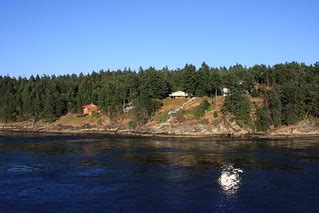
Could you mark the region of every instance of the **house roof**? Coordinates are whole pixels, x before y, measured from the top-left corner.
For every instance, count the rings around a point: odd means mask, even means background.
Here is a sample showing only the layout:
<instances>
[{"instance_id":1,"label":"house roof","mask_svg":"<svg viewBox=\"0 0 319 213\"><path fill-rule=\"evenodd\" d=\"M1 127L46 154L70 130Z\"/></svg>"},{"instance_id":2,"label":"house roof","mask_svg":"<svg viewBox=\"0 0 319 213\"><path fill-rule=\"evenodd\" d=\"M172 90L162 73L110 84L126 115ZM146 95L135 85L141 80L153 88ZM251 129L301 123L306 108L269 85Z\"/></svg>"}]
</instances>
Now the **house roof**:
<instances>
[{"instance_id":1,"label":"house roof","mask_svg":"<svg viewBox=\"0 0 319 213\"><path fill-rule=\"evenodd\" d=\"M172 93L168 96L188 96L188 93L187 93L183 91L177 91Z\"/></svg>"},{"instance_id":2,"label":"house roof","mask_svg":"<svg viewBox=\"0 0 319 213\"><path fill-rule=\"evenodd\" d=\"M98 106L92 103L84 106L82 107L85 108L91 109L99 107Z\"/></svg>"}]
</instances>

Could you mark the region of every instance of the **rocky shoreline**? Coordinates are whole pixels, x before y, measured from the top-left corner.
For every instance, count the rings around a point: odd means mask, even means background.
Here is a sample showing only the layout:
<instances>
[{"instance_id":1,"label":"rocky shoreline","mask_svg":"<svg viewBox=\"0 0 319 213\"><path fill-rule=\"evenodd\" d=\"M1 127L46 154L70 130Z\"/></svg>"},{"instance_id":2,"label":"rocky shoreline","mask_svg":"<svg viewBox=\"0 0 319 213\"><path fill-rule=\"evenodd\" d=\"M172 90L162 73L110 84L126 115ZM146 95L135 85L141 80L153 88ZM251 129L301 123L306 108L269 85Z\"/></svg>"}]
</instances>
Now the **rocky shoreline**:
<instances>
[{"instance_id":1,"label":"rocky shoreline","mask_svg":"<svg viewBox=\"0 0 319 213\"><path fill-rule=\"evenodd\" d=\"M118 126L108 127L84 125L85 126L58 125L43 123L22 122L12 123L0 123L0 132L13 132L36 133L59 134L87 134L91 133L134 136L147 136L170 137L184 137L205 138L209 137L238 138L275 138L308 137L315 137L319 136L319 128L318 121L306 120L292 126L285 126L265 132L256 132L245 129L239 129L235 131L232 129L221 126L201 125L201 124L189 126L185 125L175 126L167 126L167 127L158 129L153 127L129 128L125 126Z\"/></svg>"}]
</instances>

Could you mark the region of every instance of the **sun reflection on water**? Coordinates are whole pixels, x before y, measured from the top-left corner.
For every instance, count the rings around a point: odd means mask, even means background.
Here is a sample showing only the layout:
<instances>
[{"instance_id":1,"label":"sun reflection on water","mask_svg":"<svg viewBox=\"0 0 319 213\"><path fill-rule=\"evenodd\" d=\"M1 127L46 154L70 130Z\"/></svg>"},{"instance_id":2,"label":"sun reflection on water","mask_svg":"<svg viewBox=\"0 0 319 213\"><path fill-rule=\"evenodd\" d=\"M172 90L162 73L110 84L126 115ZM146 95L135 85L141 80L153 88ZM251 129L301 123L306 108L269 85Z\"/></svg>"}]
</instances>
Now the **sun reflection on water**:
<instances>
[{"instance_id":1,"label":"sun reflection on water","mask_svg":"<svg viewBox=\"0 0 319 213\"><path fill-rule=\"evenodd\" d=\"M236 194L239 188L241 183L241 179L240 174L244 173L243 172L243 170L239 168L235 168L232 164L225 164L222 168L222 172L218 180L218 182L220 185L223 191L228 195L232 195Z\"/></svg>"}]
</instances>

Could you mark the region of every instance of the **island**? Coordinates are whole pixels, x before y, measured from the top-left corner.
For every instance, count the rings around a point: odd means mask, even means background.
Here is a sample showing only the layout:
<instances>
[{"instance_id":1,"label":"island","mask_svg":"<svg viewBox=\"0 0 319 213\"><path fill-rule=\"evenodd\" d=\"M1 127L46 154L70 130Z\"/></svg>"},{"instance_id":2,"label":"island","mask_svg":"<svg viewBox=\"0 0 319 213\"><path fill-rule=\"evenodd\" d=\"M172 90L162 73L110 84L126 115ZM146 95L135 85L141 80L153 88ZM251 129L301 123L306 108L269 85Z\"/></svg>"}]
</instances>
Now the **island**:
<instances>
[{"instance_id":1,"label":"island","mask_svg":"<svg viewBox=\"0 0 319 213\"><path fill-rule=\"evenodd\" d=\"M186 64L182 69L170 69L166 67L159 69L152 67L145 69L141 68L137 71L128 69L113 71L103 70L89 74L52 76L32 76L28 78L4 76L0 77L1 96L3 100L0 104L0 128L5 131L63 132L67 133L96 132L105 132L117 134L134 134L188 136L211 136L215 135L232 136L244 136L251 135L263 137L280 136L319 135L319 82L319 62L312 65L294 62L278 64L273 66L257 65L248 68L238 64L228 67L210 67L204 61L198 69L193 64Z\"/></svg>"}]
</instances>

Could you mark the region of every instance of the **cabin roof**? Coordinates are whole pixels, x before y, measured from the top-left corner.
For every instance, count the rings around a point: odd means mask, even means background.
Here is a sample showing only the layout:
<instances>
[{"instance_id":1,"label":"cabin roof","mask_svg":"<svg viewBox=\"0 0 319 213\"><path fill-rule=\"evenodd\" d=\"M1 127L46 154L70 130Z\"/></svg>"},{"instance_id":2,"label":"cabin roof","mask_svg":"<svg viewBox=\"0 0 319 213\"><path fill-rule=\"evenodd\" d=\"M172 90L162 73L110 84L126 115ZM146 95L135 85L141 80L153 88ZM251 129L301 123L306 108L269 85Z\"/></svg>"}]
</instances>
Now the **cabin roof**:
<instances>
[{"instance_id":1,"label":"cabin roof","mask_svg":"<svg viewBox=\"0 0 319 213\"><path fill-rule=\"evenodd\" d=\"M98 106L93 103L83 106L83 108L87 108L92 109L93 108L97 108Z\"/></svg>"},{"instance_id":2,"label":"cabin roof","mask_svg":"<svg viewBox=\"0 0 319 213\"><path fill-rule=\"evenodd\" d=\"M173 92L168 96L188 96L188 93L187 93L183 91L175 91L177 92Z\"/></svg>"}]
</instances>

